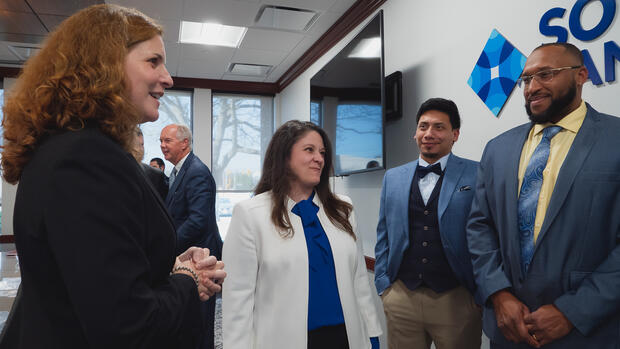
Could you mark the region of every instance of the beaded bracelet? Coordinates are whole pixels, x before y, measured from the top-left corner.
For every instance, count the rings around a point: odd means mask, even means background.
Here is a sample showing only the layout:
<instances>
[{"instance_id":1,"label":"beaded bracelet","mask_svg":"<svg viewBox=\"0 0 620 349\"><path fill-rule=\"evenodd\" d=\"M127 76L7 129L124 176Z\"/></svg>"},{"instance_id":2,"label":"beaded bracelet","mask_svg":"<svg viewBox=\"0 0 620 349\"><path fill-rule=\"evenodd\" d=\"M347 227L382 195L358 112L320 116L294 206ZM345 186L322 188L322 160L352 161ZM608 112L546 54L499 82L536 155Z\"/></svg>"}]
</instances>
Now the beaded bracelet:
<instances>
[{"instance_id":1,"label":"beaded bracelet","mask_svg":"<svg viewBox=\"0 0 620 349\"><path fill-rule=\"evenodd\" d=\"M189 272L193 277L195 281L197 286L199 285L199 280L198 276L195 271L190 268L183 266L178 266L174 268L173 269L171 273L172 274L173 274L178 271L183 270Z\"/></svg>"}]
</instances>

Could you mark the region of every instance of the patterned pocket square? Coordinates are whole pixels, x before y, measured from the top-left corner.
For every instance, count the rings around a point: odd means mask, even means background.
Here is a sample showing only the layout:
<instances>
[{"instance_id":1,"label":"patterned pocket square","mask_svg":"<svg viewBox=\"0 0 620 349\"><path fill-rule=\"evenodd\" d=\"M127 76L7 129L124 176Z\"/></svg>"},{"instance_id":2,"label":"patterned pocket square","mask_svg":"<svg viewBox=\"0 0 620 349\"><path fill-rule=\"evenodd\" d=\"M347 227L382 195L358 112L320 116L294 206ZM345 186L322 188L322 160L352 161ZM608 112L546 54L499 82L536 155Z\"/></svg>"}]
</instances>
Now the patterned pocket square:
<instances>
[{"instance_id":1,"label":"patterned pocket square","mask_svg":"<svg viewBox=\"0 0 620 349\"><path fill-rule=\"evenodd\" d=\"M471 186L467 185L461 187L460 186L459 191L467 191L472 189Z\"/></svg>"}]
</instances>

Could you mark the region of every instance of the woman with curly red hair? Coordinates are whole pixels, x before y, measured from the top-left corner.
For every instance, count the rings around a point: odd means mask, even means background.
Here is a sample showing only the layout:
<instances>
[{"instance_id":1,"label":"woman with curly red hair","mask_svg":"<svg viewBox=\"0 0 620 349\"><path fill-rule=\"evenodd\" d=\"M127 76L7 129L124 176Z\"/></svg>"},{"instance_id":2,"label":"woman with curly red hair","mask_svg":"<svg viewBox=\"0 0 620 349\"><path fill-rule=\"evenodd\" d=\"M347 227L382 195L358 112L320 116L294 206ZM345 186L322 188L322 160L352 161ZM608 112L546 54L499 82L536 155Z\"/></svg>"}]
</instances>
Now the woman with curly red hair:
<instances>
[{"instance_id":1,"label":"woman with curly red hair","mask_svg":"<svg viewBox=\"0 0 620 349\"><path fill-rule=\"evenodd\" d=\"M199 303L220 289L211 279L223 279L222 263L195 247L175 258L175 231L163 205L130 154L135 127L138 123L157 120L159 99L173 82L166 68L161 27L139 11L112 5L95 5L79 12L65 21L49 37L38 54L29 60L8 97L4 112L4 145L2 155L2 174L9 183L19 182L14 209L14 231L22 279L20 293L0 343L0 347L21 348L162 348L195 347L200 340L202 325Z\"/></svg>"}]
</instances>

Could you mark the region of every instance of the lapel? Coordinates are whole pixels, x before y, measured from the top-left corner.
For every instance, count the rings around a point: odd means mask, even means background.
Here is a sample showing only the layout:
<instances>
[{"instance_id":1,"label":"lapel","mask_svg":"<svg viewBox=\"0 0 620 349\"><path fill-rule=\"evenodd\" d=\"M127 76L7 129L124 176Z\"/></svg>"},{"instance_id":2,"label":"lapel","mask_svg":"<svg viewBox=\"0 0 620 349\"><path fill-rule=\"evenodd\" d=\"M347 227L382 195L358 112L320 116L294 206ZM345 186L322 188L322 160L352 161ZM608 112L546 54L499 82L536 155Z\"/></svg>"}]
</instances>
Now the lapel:
<instances>
[{"instance_id":1,"label":"lapel","mask_svg":"<svg viewBox=\"0 0 620 349\"><path fill-rule=\"evenodd\" d=\"M577 175L583 166L593 146L597 139L597 124L600 119L597 112L587 104L588 110L586 116L561 167L547 210L535 247L534 254L537 249L553 221L557 216L569 191L570 191Z\"/></svg>"},{"instance_id":2,"label":"lapel","mask_svg":"<svg viewBox=\"0 0 620 349\"><path fill-rule=\"evenodd\" d=\"M169 206L172 200L173 195L176 191L183 179L187 171L190 166L194 156L193 152L190 151L181 168L178 172L166 198L166 205Z\"/></svg>"},{"instance_id":3,"label":"lapel","mask_svg":"<svg viewBox=\"0 0 620 349\"><path fill-rule=\"evenodd\" d=\"M461 159L451 153L446 164L446 169L443 176L443 180L441 185L438 203L438 221L441 221L443 215L449 203L464 169L463 163Z\"/></svg>"},{"instance_id":4,"label":"lapel","mask_svg":"<svg viewBox=\"0 0 620 349\"><path fill-rule=\"evenodd\" d=\"M402 182L399 185L399 189L396 189L396 202L401 204L397 206L399 212L395 212L395 218L402 221L402 217L408 217L403 222L405 232L405 236L408 240L409 232L409 201L413 179L418 165L418 159L406 165L401 168L400 178L402 178Z\"/></svg>"}]
</instances>

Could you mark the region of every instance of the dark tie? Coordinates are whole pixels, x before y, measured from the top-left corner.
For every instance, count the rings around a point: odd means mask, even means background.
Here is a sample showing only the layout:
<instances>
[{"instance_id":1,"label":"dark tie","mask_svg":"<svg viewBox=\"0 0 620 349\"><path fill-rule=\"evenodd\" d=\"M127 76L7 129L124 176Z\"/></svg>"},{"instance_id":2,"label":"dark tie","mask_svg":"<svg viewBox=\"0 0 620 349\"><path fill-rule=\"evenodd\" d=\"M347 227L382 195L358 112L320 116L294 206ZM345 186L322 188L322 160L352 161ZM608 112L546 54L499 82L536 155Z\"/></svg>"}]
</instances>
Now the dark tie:
<instances>
[{"instance_id":1,"label":"dark tie","mask_svg":"<svg viewBox=\"0 0 620 349\"><path fill-rule=\"evenodd\" d=\"M419 178L424 178L427 174L431 172L435 173L441 177L442 173L441 164L438 162L434 164L426 167L425 167L418 165L416 171L417 175L418 174Z\"/></svg>"},{"instance_id":2,"label":"dark tie","mask_svg":"<svg viewBox=\"0 0 620 349\"><path fill-rule=\"evenodd\" d=\"M173 169L169 178L169 189L171 188L176 177L177 172L176 168L177 167L173 168Z\"/></svg>"},{"instance_id":3,"label":"dark tie","mask_svg":"<svg viewBox=\"0 0 620 349\"><path fill-rule=\"evenodd\" d=\"M550 151L550 141L562 128L559 126L549 126L543 130L543 136L540 142L534 151L527 166L524 176L518 201L518 220L520 236L521 260L521 267L524 274L526 273L532 259L534 250L534 228L536 217L537 206L540 192L543 181L543 171L546 167Z\"/></svg>"}]
</instances>

